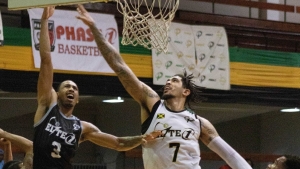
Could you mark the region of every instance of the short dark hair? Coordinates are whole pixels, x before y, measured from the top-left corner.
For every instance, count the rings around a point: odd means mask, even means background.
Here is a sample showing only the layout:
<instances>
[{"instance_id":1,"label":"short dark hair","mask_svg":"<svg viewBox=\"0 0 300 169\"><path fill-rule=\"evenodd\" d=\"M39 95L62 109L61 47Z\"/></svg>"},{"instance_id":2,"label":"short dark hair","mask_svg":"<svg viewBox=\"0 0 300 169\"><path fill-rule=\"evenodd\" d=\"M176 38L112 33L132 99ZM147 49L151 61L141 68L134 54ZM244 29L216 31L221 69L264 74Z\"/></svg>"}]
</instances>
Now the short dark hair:
<instances>
[{"instance_id":1,"label":"short dark hair","mask_svg":"<svg viewBox=\"0 0 300 169\"><path fill-rule=\"evenodd\" d=\"M284 163L286 169L300 169L300 158L299 156L291 155L285 155L283 156L287 159L286 160Z\"/></svg>"},{"instance_id":2,"label":"short dark hair","mask_svg":"<svg viewBox=\"0 0 300 169\"><path fill-rule=\"evenodd\" d=\"M5 163L2 169L20 169L19 164L23 162L15 160L14 160L10 161L9 161Z\"/></svg>"},{"instance_id":3,"label":"short dark hair","mask_svg":"<svg viewBox=\"0 0 300 169\"><path fill-rule=\"evenodd\" d=\"M197 86L194 81L195 80L191 80L194 78L193 74L191 74L187 75L187 73L185 69L183 70L183 74L177 74L173 76L178 76L182 78L182 86L185 88L190 90L190 95L188 95L185 104L186 104L188 108L192 109L190 104L191 102L196 103L198 103L204 100L206 100L206 98L202 97L201 94L204 87Z\"/></svg>"},{"instance_id":4,"label":"short dark hair","mask_svg":"<svg viewBox=\"0 0 300 169\"><path fill-rule=\"evenodd\" d=\"M58 93L60 90L60 88L64 82L69 81L71 81L75 83L78 89L78 86L77 85L74 81L70 80L65 80L61 82L60 82L57 87L56 90Z\"/></svg>"}]
</instances>

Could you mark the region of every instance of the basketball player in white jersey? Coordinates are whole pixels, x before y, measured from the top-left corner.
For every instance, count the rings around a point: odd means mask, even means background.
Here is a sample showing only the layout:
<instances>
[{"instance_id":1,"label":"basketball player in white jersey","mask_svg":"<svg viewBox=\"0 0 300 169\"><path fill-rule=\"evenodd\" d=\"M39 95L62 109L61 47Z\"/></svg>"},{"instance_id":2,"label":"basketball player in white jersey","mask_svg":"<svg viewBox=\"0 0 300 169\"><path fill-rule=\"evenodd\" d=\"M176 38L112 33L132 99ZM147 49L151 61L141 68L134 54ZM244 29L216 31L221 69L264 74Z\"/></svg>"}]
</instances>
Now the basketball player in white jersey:
<instances>
[{"instance_id":1,"label":"basketball player in white jersey","mask_svg":"<svg viewBox=\"0 0 300 169\"><path fill-rule=\"evenodd\" d=\"M79 97L79 90L77 84L70 80L66 80L59 85L57 93L52 87L53 81L53 68L51 59L50 42L48 24L48 18L52 16L54 12L54 7L45 7L41 19L40 44L40 51L41 63L38 81L37 97L38 105L34 119L34 132L33 149L34 153L33 162L33 169L72 169L71 159L75 156L75 153L80 143L88 140L98 145L119 151L125 151L133 148L149 140L152 140L160 134L160 132L152 132L151 134L135 136L122 137L118 137L102 132L94 125L85 121L82 121L72 114Z\"/></svg>"},{"instance_id":2,"label":"basketball player in white jersey","mask_svg":"<svg viewBox=\"0 0 300 169\"><path fill-rule=\"evenodd\" d=\"M162 135L154 141L143 146L143 159L145 169L200 169L200 149L198 141L200 140L212 150L225 160L233 169L249 169L251 168L245 160L219 136L213 125L207 120L198 116L185 106L189 105L189 101L196 101L200 93L200 88L194 85L193 81L191 81L192 75L175 75L168 80L165 85L162 98L160 98L156 92L147 85L139 80L137 77L124 61L121 56L105 38L96 26L93 19L82 5L78 5L77 11L80 15L76 17L83 21L91 29L98 47L106 61L115 72L126 90L141 106L141 113L142 133L148 133L153 130L162 130Z\"/></svg>"}]
</instances>

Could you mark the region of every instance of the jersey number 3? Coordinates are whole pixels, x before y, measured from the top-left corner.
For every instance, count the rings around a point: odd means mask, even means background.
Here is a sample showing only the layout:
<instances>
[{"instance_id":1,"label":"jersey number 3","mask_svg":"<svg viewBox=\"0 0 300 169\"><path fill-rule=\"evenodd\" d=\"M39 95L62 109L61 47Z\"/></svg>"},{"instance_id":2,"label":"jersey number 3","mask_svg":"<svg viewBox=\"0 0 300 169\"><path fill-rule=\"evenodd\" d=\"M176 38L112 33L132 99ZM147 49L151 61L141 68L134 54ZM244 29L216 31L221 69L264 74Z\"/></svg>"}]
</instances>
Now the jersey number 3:
<instances>
[{"instance_id":1,"label":"jersey number 3","mask_svg":"<svg viewBox=\"0 0 300 169\"><path fill-rule=\"evenodd\" d=\"M179 151L180 143L170 143L169 146L169 148L175 147L174 155L173 158L172 162L176 162L178 151Z\"/></svg>"},{"instance_id":2,"label":"jersey number 3","mask_svg":"<svg viewBox=\"0 0 300 169\"><path fill-rule=\"evenodd\" d=\"M52 142L53 147L54 145L53 152L51 152L51 156L54 158L61 158L60 154L61 148L61 144L55 141Z\"/></svg>"}]
</instances>

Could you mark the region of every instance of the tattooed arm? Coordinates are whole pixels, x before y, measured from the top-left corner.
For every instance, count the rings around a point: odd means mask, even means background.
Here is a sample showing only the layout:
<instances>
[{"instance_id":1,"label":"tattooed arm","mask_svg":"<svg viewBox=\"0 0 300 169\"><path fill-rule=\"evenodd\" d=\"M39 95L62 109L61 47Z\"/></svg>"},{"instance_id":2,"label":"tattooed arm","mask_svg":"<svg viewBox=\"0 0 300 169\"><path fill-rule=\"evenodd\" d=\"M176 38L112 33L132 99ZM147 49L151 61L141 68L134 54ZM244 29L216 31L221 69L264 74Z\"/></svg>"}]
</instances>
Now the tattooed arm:
<instances>
[{"instance_id":1,"label":"tattooed arm","mask_svg":"<svg viewBox=\"0 0 300 169\"><path fill-rule=\"evenodd\" d=\"M233 169L251 169L251 167L245 159L228 144L220 137L215 128L209 121L203 118L198 116L201 122L201 131L200 140L213 151L217 154Z\"/></svg>"},{"instance_id":2,"label":"tattooed arm","mask_svg":"<svg viewBox=\"0 0 300 169\"><path fill-rule=\"evenodd\" d=\"M198 116L199 120L200 118L201 124L201 129L200 140L206 145L208 145L215 137L219 136L219 135L216 130L214 126L206 119L202 117Z\"/></svg>"},{"instance_id":3,"label":"tattooed arm","mask_svg":"<svg viewBox=\"0 0 300 169\"><path fill-rule=\"evenodd\" d=\"M102 132L94 125L90 123L83 121L81 121L83 127L83 131L82 135L80 139L80 142L87 141L87 140L92 142L100 146L105 147L119 151L126 151L136 147L143 143L153 140L161 134L161 132L159 131L155 131L150 134L144 135L133 136L121 137L117 137L113 135Z\"/></svg>"},{"instance_id":4,"label":"tattooed arm","mask_svg":"<svg viewBox=\"0 0 300 169\"><path fill-rule=\"evenodd\" d=\"M137 77L125 62L118 51L109 43L98 29L93 19L85 9L82 5L78 5L77 12L78 10L79 16L76 17L83 21L91 30L94 36L97 45L102 54L106 61L109 65L114 71L117 75L126 90L142 107L142 111L149 111L146 113L149 113L155 103L160 99L157 93L147 85L140 81Z\"/></svg>"}]
</instances>

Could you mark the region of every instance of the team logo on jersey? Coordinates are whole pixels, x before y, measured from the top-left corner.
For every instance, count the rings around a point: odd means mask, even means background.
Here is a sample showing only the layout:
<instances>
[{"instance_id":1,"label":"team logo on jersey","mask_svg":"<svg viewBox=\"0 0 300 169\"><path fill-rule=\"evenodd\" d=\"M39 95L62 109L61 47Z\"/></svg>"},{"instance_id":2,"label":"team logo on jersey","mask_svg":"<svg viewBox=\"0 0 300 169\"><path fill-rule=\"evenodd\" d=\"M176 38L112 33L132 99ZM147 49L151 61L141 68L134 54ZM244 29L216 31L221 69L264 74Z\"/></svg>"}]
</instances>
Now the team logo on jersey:
<instances>
[{"instance_id":1,"label":"team logo on jersey","mask_svg":"<svg viewBox=\"0 0 300 169\"><path fill-rule=\"evenodd\" d=\"M162 133L159 137L163 139L166 137L179 138L181 138L185 140L188 140L194 137L195 137L196 132L195 131L193 128L186 128L178 129L174 129L173 126L167 125L169 124L157 122L154 128L154 130L160 130Z\"/></svg>"},{"instance_id":2,"label":"team logo on jersey","mask_svg":"<svg viewBox=\"0 0 300 169\"><path fill-rule=\"evenodd\" d=\"M76 122L74 125L73 123L73 129L75 130L79 130L80 128L80 124L79 126Z\"/></svg>"},{"instance_id":3,"label":"team logo on jersey","mask_svg":"<svg viewBox=\"0 0 300 169\"><path fill-rule=\"evenodd\" d=\"M68 134L65 139L65 143L67 143L69 145L74 145L76 143L76 139L74 134L72 133L70 134Z\"/></svg>"},{"instance_id":4,"label":"team logo on jersey","mask_svg":"<svg viewBox=\"0 0 300 169\"><path fill-rule=\"evenodd\" d=\"M165 118L165 114L164 113L160 113L158 114L157 115L157 119L161 119Z\"/></svg>"},{"instance_id":5,"label":"team logo on jersey","mask_svg":"<svg viewBox=\"0 0 300 169\"><path fill-rule=\"evenodd\" d=\"M196 121L194 119L188 116L185 116L184 119L188 122L186 123L191 122Z\"/></svg>"},{"instance_id":6,"label":"team logo on jersey","mask_svg":"<svg viewBox=\"0 0 300 169\"><path fill-rule=\"evenodd\" d=\"M45 130L49 132L49 135L54 135L52 136L57 137L64 140L66 144L73 145L77 142L76 141L75 134L73 133L66 132L62 130L61 124L59 122L56 118L57 117L51 117L45 129ZM77 124L76 128L78 126ZM74 125L73 127L75 127Z\"/></svg>"}]
</instances>

